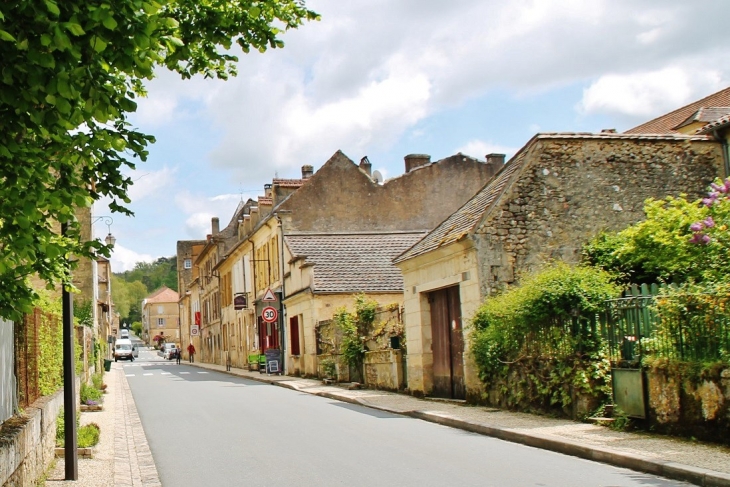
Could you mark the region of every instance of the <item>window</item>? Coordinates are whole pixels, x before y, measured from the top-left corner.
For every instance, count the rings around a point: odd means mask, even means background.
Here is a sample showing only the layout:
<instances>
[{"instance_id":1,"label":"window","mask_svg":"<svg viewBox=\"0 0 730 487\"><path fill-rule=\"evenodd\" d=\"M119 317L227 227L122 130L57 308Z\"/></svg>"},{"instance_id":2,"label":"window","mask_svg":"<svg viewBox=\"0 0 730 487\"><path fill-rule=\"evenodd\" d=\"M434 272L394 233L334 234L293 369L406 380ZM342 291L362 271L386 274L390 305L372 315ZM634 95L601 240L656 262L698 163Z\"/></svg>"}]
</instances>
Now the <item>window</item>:
<instances>
[{"instance_id":1,"label":"window","mask_svg":"<svg viewBox=\"0 0 730 487\"><path fill-rule=\"evenodd\" d=\"M184 259L184 268L187 269L191 269L192 267L192 259L188 258L186 259Z\"/></svg>"},{"instance_id":2,"label":"window","mask_svg":"<svg viewBox=\"0 0 730 487\"><path fill-rule=\"evenodd\" d=\"M157 314L163 314L164 312L164 306L161 305L157 307Z\"/></svg>"},{"instance_id":3,"label":"window","mask_svg":"<svg viewBox=\"0 0 730 487\"><path fill-rule=\"evenodd\" d=\"M290 318L290 323L291 355L298 356L300 355L299 325L299 316L294 316Z\"/></svg>"},{"instance_id":4,"label":"window","mask_svg":"<svg viewBox=\"0 0 730 487\"><path fill-rule=\"evenodd\" d=\"M164 327L165 323L165 318L159 318L158 317L157 322L158 327Z\"/></svg>"}]
</instances>

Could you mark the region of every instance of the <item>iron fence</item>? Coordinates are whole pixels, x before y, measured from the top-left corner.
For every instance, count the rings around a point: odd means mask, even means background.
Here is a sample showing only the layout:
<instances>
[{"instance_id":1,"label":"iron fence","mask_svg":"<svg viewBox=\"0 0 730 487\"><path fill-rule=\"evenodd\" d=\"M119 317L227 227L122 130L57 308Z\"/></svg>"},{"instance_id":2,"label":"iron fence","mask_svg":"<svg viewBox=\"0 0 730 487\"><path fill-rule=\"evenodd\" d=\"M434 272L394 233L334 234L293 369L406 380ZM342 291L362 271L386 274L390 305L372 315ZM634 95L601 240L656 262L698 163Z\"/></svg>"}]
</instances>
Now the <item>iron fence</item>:
<instances>
[{"instance_id":1,"label":"iron fence","mask_svg":"<svg viewBox=\"0 0 730 487\"><path fill-rule=\"evenodd\" d=\"M519 356L549 358L560 358L572 355L592 353L600 349L602 332L600 322L595 315L576 315L566 316L555 316L536 325L532 324L529 331L523 334L515 333L517 339L520 343Z\"/></svg>"},{"instance_id":2,"label":"iron fence","mask_svg":"<svg viewBox=\"0 0 730 487\"><path fill-rule=\"evenodd\" d=\"M632 296L607 301L604 317L611 358L614 363L637 364L646 357L667 358L690 362L730 361L730 296L710 294L674 294L670 296L654 296L650 295Z\"/></svg>"},{"instance_id":3,"label":"iron fence","mask_svg":"<svg viewBox=\"0 0 730 487\"><path fill-rule=\"evenodd\" d=\"M0 319L0 424L9 418L15 413L17 405L17 390L14 366L15 361L14 344L14 325L12 321L4 320Z\"/></svg>"},{"instance_id":4,"label":"iron fence","mask_svg":"<svg viewBox=\"0 0 730 487\"><path fill-rule=\"evenodd\" d=\"M20 407L27 407L41 396L40 387L39 365L40 357L39 335L42 311L36 307L32 314L25 315L21 321L15 323L15 369L18 386L18 398Z\"/></svg>"}]
</instances>

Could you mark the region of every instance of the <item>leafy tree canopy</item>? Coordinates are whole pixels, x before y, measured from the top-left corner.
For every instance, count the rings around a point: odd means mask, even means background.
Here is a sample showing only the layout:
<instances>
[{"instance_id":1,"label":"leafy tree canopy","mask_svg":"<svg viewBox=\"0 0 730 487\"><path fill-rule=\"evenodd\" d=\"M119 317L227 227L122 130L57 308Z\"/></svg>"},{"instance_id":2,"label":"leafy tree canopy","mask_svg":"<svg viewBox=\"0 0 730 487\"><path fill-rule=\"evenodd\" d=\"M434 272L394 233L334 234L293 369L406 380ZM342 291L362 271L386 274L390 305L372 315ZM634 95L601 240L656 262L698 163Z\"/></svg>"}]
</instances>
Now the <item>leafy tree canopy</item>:
<instances>
[{"instance_id":1,"label":"leafy tree canopy","mask_svg":"<svg viewBox=\"0 0 730 487\"><path fill-rule=\"evenodd\" d=\"M623 282L643 283L666 282L680 284L686 282L728 282L726 264L730 256L730 240L728 233L730 218L729 180L728 185L715 183L712 188L722 188L724 193L713 189L715 196L699 201L689 201L684 197L675 198L669 197L663 200L647 200L645 207L646 219L618 233L600 235L583 248L586 262L600 267L622 277Z\"/></svg>"},{"instance_id":2,"label":"leafy tree canopy","mask_svg":"<svg viewBox=\"0 0 730 487\"><path fill-rule=\"evenodd\" d=\"M0 3L0 212L0 315L15 318L28 309L35 295L25 278L34 273L50 284L71 282L63 256L90 257L96 252L108 256L110 249L98 241L83 243L73 207L88 207L102 197L109 197L111 211L128 214L130 178L123 174L124 165L134 169L134 158L144 161L153 137L135 130L128 122L128 115L136 110L138 97L145 94L143 82L154 77L156 68L164 67L188 78L195 75L222 78L235 74L236 56L230 51L235 42L244 51L282 47L281 32L317 18L317 14L305 7L303 0L116 0L21 0ZM59 236L57 223L69 225L65 236Z\"/></svg>"},{"instance_id":3,"label":"leafy tree canopy","mask_svg":"<svg viewBox=\"0 0 730 487\"><path fill-rule=\"evenodd\" d=\"M164 286L177 290L177 258L173 256L168 258L164 257L158 258L154 263L138 262L132 270L121 273L113 273L112 278L112 298L116 309L120 314L121 322L130 323L141 320L141 301L152 292Z\"/></svg>"}]
</instances>

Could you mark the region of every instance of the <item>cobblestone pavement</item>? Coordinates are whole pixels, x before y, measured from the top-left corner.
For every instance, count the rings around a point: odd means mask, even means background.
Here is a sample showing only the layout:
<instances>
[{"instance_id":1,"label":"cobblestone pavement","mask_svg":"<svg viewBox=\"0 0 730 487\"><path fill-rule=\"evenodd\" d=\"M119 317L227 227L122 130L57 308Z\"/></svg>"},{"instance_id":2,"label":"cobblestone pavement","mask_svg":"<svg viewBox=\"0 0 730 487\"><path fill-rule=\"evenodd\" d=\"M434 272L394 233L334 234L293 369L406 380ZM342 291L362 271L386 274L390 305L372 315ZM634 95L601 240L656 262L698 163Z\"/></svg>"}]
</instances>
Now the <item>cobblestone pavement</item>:
<instances>
[{"instance_id":1,"label":"cobblestone pavement","mask_svg":"<svg viewBox=\"0 0 730 487\"><path fill-rule=\"evenodd\" d=\"M602 426L529 414L513 412L446 401L419 399L409 395L370 390L348 390L342 387L327 385L318 380L262 374L232 367L228 373L293 389L299 391L409 416L444 425L594 460L707 486L730 486L730 448L722 446L647 433L614 431ZM198 367L225 372L225 366L195 363Z\"/></svg>"},{"instance_id":2,"label":"cobblestone pavement","mask_svg":"<svg viewBox=\"0 0 730 487\"><path fill-rule=\"evenodd\" d=\"M112 371L104 374L104 381L107 385L107 393L104 397L104 409L98 412L82 412L81 417L81 424L96 423L100 426L100 440L91 459L78 458L79 479L71 485L79 487L162 487L142 425L126 378L121 364L112 364ZM58 459L54 468L49 474L46 483L47 487L69 485L64 479L65 472L64 459Z\"/></svg>"}]
</instances>

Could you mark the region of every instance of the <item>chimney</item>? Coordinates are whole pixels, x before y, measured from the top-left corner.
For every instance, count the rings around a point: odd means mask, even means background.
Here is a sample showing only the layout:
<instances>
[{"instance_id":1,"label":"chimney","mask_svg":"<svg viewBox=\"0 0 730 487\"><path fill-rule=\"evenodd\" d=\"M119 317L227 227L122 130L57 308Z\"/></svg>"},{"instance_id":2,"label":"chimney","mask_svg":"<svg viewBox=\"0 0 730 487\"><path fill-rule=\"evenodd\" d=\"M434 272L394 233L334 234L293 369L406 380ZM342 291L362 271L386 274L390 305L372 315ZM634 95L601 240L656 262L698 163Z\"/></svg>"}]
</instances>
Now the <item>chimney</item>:
<instances>
[{"instance_id":1,"label":"chimney","mask_svg":"<svg viewBox=\"0 0 730 487\"><path fill-rule=\"evenodd\" d=\"M303 165L301 169L302 175L302 179L308 179L313 176L314 170L313 166L311 165Z\"/></svg>"},{"instance_id":2,"label":"chimney","mask_svg":"<svg viewBox=\"0 0 730 487\"><path fill-rule=\"evenodd\" d=\"M212 236L216 236L218 235L220 231L219 224L219 218L217 217L213 217L212 220Z\"/></svg>"},{"instance_id":3,"label":"chimney","mask_svg":"<svg viewBox=\"0 0 730 487\"><path fill-rule=\"evenodd\" d=\"M614 128L610 128L608 129L603 129L602 128L601 133L617 133L617 130Z\"/></svg>"},{"instance_id":4,"label":"chimney","mask_svg":"<svg viewBox=\"0 0 730 487\"><path fill-rule=\"evenodd\" d=\"M497 167L504 165L506 156L505 154L493 153L491 153L486 155L486 163L492 165L499 166Z\"/></svg>"},{"instance_id":5,"label":"chimney","mask_svg":"<svg viewBox=\"0 0 730 487\"><path fill-rule=\"evenodd\" d=\"M424 166L430 163L430 155L424 154L409 154L404 157L405 163L405 171L410 172L414 169L418 167Z\"/></svg>"},{"instance_id":6,"label":"chimney","mask_svg":"<svg viewBox=\"0 0 730 487\"><path fill-rule=\"evenodd\" d=\"M372 173L371 168L372 170L372 165L369 160L367 156L364 156L361 160L359 165L360 169L364 171L370 177Z\"/></svg>"}]
</instances>

